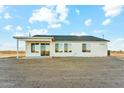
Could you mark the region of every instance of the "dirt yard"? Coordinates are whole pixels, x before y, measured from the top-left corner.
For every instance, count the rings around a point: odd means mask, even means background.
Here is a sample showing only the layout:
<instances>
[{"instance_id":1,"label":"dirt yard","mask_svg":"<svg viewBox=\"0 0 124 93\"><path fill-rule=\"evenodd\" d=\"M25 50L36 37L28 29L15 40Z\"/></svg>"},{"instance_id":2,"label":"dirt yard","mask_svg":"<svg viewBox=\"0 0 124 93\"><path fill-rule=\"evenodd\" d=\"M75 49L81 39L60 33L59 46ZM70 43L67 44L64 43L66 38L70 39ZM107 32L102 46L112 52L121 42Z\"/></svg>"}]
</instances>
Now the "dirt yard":
<instances>
[{"instance_id":1,"label":"dirt yard","mask_svg":"<svg viewBox=\"0 0 124 93\"><path fill-rule=\"evenodd\" d=\"M16 57L16 51L0 51L0 58L12 58ZM124 51L111 51L110 54L110 56L115 57L124 57ZM25 57L25 52L23 51L19 51L19 56L21 57Z\"/></svg>"},{"instance_id":2,"label":"dirt yard","mask_svg":"<svg viewBox=\"0 0 124 93\"><path fill-rule=\"evenodd\" d=\"M18 60L14 58L1 58L0 61L0 87L10 88L23 88L21 87L26 88L50 88L69 88L79 88L83 87L84 88L91 87L95 88L96 87L101 88L107 87L105 88L112 87L124 87L124 58L110 57L106 57L102 58L62 58L42 59L20 59Z\"/></svg>"},{"instance_id":3,"label":"dirt yard","mask_svg":"<svg viewBox=\"0 0 124 93\"><path fill-rule=\"evenodd\" d=\"M111 56L118 57L124 57L124 51L111 51Z\"/></svg>"},{"instance_id":4,"label":"dirt yard","mask_svg":"<svg viewBox=\"0 0 124 93\"><path fill-rule=\"evenodd\" d=\"M16 57L17 54L16 51L0 51L0 58L9 58ZM20 57L24 57L25 56L25 52L23 51L19 51L19 55Z\"/></svg>"}]
</instances>

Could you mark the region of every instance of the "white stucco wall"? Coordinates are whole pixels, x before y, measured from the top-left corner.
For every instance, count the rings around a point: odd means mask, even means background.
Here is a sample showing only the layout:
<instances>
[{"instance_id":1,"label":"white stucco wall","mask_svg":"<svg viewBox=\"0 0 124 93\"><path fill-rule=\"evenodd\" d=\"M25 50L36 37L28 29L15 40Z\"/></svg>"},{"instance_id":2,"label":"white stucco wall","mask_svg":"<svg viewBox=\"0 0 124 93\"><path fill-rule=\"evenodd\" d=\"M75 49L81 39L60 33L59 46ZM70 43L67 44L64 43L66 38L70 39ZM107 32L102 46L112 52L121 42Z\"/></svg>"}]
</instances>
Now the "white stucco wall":
<instances>
[{"instance_id":1,"label":"white stucco wall","mask_svg":"<svg viewBox=\"0 0 124 93\"><path fill-rule=\"evenodd\" d=\"M72 56L79 57L100 57L107 56L107 42L66 42L62 41L64 42L53 42L52 44L53 48L52 46L53 49L51 50L53 50L51 54L53 55L51 56L60 57ZM62 43L64 46L64 43L71 43L72 47L72 52L70 53L65 53L64 51L61 53L56 53L55 50L55 43ZM82 43L85 43L90 45L91 51L92 52L82 52Z\"/></svg>"},{"instance_id":2,"label":"white stucco wall","mask_svg":"<svg viewBox=\"0 0 124 93\"><path fill-rule=\"evenodd\" d=\"M50 41L50 56L53 57L67 57L71 56L80 57L102 57L107 56L107 42L102 42L104 41L100 42L87 42L89 41L85 42L81 42L77 41L79 42L74 42L70 41L70 42L69 41L53 42ZM27 40L26 45L26 56L40 56L40 52L38 53L31 53L31 42L28 42ZM55 50L55 43L62 43L63 45L63 52L59 53L56 53ZM72 52L68 53L65 53L64 50L64 43L69 43L71 43L72 47ZM89 53L85 52L82 52L82 43L90 44L91 52L87 52Z\"/></svg>"}]
</instances>

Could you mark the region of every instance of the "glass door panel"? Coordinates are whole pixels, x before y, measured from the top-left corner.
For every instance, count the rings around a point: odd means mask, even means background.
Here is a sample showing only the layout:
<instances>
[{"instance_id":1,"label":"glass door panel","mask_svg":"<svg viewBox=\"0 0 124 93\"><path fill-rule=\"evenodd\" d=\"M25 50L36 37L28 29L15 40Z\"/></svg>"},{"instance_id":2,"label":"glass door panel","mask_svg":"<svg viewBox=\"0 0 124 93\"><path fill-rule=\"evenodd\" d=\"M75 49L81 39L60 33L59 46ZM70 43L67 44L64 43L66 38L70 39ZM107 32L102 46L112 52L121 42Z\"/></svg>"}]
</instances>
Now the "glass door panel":
<instances>
[{"instance_id":1,"label":"glass door panel","mask_svg":"<svg viewBox=\"0 0 124 93\"><path fill-rule=\"evenodd\" d=\"M41 56L49 56L50 54L50 44L48 43L41 43Z\"/></svg>"}]
</instances>

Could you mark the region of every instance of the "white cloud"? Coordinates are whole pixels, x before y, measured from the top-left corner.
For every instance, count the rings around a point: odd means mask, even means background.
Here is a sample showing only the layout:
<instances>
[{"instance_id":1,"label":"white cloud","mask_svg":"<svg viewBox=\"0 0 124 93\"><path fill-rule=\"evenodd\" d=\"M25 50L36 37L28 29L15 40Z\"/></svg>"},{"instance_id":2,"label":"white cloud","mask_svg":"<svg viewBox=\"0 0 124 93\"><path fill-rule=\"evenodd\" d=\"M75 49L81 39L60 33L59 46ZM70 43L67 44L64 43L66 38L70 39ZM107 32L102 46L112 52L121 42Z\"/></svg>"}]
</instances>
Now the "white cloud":
<instances>
[{"instance_id":1,"label":"white cloud","mask_svg":"<svg viewBox=\"0 0 124 93\"><path fill-rule=\"evenodd\" d=\"M35 22L44 22L48 23L49 27L51 26L49 25L58 24L64 23L68 24L70 22L67 20L68 14L68 8L64 5L59 5L57 6L46 6L42 7L39 9L33 11L32 15L29 19L29 21L31 24Z\"/></svg>"},{"instance_id":2,"label":"white cloud","mask_svg":"<svg viewBox=\"0 0 124 93\"><path fill-rule=\"evenodd\" d=\"M17 31L14 32L13 36L29 36L29 32L31 36L36 35L44 35L48 34L48 30L46 29L30 29L30 30L26 32L22 32L21 30L21 32Z\"/></svg>"},{"instance_id":3,"label":"white cloud","mask_svg":"<svg viewBox=\"0 0 124 93\"><path fill-rule=\"evenodd\" d=\"M20 32L16 32L12 35L15 36L25 36L25 33Z\"/></svg>"},{"instance_id":4,"label":"white cloud","mask_svg":"<svg viewBox=\"0 0 124 93\"><path fill-rule=\"evenodd\" d=\"M47 27L50 28L60 28L61 26L61 24L57 23L59 24L51 24Z\"/></svg>"},{"instance_id":5,"label":"white cloud","mask_svg":"<svg viewBox=\"0 0 124 93\"><path fill-rule=\"evenodd\" d=\"M75 36L87 35L85 32L73 32L69 35L77 35Z\"/></svg>"},{"instance_id":6,"label":"white cloud","mask_svg":"<svg viewBox=\"0 0 124 93\"><path fill-rule=\"evenodd\" d=\"M4 15L4 19L8 19L12 18L9 13L5 13Z\"/></svg>"},{"instance_id":7,"label":"white cloud","mask_svg":"<svg viewBox=\"0 0 124 93\"><path fill-rule=\"evenodd\" d=\"M0 5L0 13L3 12L4 8L4 6L2 5Z\"/></svg>"},{"instance_id":8,"label":"white cloud","mask_svg":"<svg viewBox=\"0 0 124 93\"><path fill-rule=\"evenodd\" d=\"M31 29L31 26L27 26L26 28L29 29Z\"/></svg>"},{"instance_id":9,"label":"white cloud","mask_svg":"<svg viewBox=\"0 0 124 93\"><path fill-rule=\"evenodd\" d=\"M111 19L107 19L103 21L102 24L102 25L106 26L110 24L111 23Z\"/></svg>"},{"instance_id":10,"label":"white cloud","mask_svg":"<svg viewBox=\"0 0 124 93\"><path fill-rule=\"evenodd\" d=\"M119 15L122 11L122 6L120 5L114 5L110 4L112 5L106 5L103 7L104 13L105 11L105 16L108 17L114 17Z\"/></svg>"},{"instance_id":11,"label":"white cloud","mask_svg":"<svg viewBox=\"0 0 124 93\"><path fill-rule=\"evenodd\" d=\"M92 24L92 20L90 19L86 19L88 20L85 20L84 24L87 26L90 26Z\"/></svg>"},{"instance_id":12,"label":"white cloud","mask_svg":"<svg viewBox=\"0 0 124 93\"><path fill-rule=\"evenodd\" d=\"M0 47L1 45L0 50L15 50L16 48L16 44L12 44L12 42L3 42L5 43L2 43L1 42Z\"/></svg>"},{"instance_id":13,"label":"white cloud","mask_svg":"<svg viewBox=\"0 0 124 93\"><path fill-rule=\"evenodd\" d=\"M10 41L0 43L0 50L16 50L16 42L10 40ZM19 50L25 50L25 42L19 42Z\"/></svg>"},{"instance_id":14,"label":"white cloud","mask_svg":"<svg viewBox=\"0 0 124 93\"><path fill-rule=\"evenodd\" d=\"M80 11L77 9L75 9L75 12L78 14L76 15L80 15Z\"/></svg>"},{"instance_id":15,"label":"white cloud","mask_svg":"<svg viewBox=\"0 0 124 93\"><path fill-rule=\"evenodd\" d=\"M17 32L18 31L22 31L24 29L19 25L17 26L16 27Z\"/></svg>"},{"instance_id":16,"label":"white cloud","mask_svg":"<svg viewBox=\"0 0 124 93\"><path fill-rule=\"evenodd\" d=\"M11 25L7 25L3 28L7 31L22 31L24 29L19 25L15 26Z\"/></svg>"},{"instance_id":17,"label":"white cloud","mask_svg":"<svg viewBox=\"0 0 124 93\"><path fill-rule=\"evenodd\" d=\"M97 33L101 33L106 31L104 30L95 30L92 32Z\"/></svg>"},{"instance_id":18,"label":"white cloud","mask_svg":"<svg viewBox=\"0 0 124 93\"><path fill-rule=\"evenodd\" d=\"M28 32L27 34L29 34L29 32L32 36L35 35L44 35L48 34L48 33L47 29L33 29L29 31Z\"/></svg>"},{"instance_id":19,"label":"white cloud","mask_svg":"<svg viewBox=\"0 0 124 93\"><path fill-rule=\"evenodd\" d=\"M42 22L46 22L51 23L51 21L55 20L54 17L54 15L50 9L46 7L43 7L40 9L35 10L32 14L32 17L30 17L29 22L32 23L36 21Z\"/></svg>"},{"instance_id":20,"label":"white cloud","mask_svg":"<svg viewBox=\"0 0 124 93\"><path fill-rule=\"evenodd\" d=\"M58 17L58 21L65 23L68 23L67 16L68 18L68 8L64 5L57 5L56 10L56 14Z\"/></svg>"},{"instance_id":21,"label":"white cloud","mask_svg":"<svg viewBox=\"0 0 124 93\"><path fill-rule=\"evenodd\" d=\"M112 50L123 50L124 52L124 38L117 38L117 39L110 41L109 45L109 49Z\"/></svg>"},{"instance_id":22,"label":"white cloud","mask_svg":"<svg viewBox=\"0 0 124 93\"><path fill-rule=\"evenodd\" d=\"M7 31L12 31L13 29L13 25L7 25L3 28Z\"/></svg>"}]
</instances>

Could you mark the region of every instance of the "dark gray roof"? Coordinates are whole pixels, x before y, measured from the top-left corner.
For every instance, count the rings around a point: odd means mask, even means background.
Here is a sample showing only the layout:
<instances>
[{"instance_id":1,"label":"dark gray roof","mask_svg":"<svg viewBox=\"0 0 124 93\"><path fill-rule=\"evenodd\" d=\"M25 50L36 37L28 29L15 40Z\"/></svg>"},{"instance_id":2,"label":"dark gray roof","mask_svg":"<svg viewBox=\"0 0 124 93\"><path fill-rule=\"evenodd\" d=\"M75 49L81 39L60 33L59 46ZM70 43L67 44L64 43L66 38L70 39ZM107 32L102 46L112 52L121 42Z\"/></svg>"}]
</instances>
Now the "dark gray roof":
<instances>
[{"instance_id":1,"label":"dark gray roof","mask_svg":"<svg viewBox=\"0 0 124 93\"><path fill-rule=\"evenodd\" d=\"M92 36L81 36L67 35L35 35L32 37L54 37L54 40L57 41L105 41L109 42L110 41L105 39Z\"/></svg>"}]
</instances>

